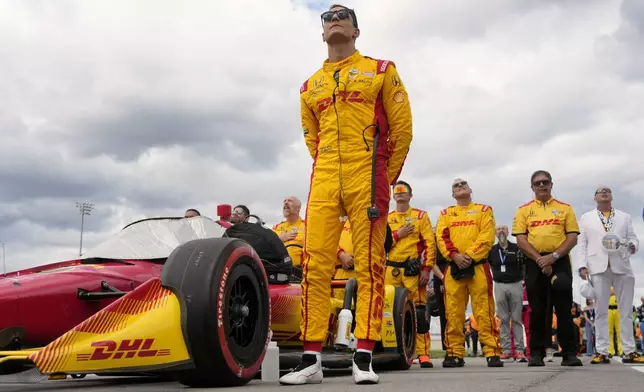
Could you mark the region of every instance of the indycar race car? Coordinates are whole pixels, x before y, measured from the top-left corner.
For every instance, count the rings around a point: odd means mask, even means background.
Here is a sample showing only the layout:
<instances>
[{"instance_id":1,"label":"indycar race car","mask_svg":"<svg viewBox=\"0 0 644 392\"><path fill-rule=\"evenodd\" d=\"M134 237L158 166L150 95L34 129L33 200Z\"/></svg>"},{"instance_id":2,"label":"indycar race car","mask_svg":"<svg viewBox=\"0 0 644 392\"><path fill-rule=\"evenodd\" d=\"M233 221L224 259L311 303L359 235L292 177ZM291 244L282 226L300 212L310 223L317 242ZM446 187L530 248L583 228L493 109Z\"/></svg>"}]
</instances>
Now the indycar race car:
<instances>
[{"instance_id":1,"label":"indycar race car","mask_svg":"<svg viewBox=\"0 0 644 392\"><path fill-rule=\"evenodd\" d=\"M245 385L257 375L271 339L281 346L280 367L287 370L301 356L300 326L301 286L293 276L291 262L277 263L264 259L248 241L227 235L233 233L225 222L216 222L204 217L149 219L133 223L80 260L55 265L55 270L45 268L22 271L0 281L0 311L12 317L1 320L0 336L9 347L0 352L0 372L15 371L16 365L26 365L51 378L82 377L87 374L138 374L169 375L186 386L205 387ZM416 309L405 289L386 286L382 338L374 352L374 367L404 370L411 366L415 349ZM356 280L332 281L333 288L344 290L343 298L330 298L329 331L322 364L328 367L351 366L353 321L347 326L337 322L343 308L353 312L355 305ZM277 235L266 228L266 236ZM63 328L68 329L45 342ZM41 342L44 347L29 347ZM171 248L166 257L158 257Z\"/></svg>"}]
</instances>

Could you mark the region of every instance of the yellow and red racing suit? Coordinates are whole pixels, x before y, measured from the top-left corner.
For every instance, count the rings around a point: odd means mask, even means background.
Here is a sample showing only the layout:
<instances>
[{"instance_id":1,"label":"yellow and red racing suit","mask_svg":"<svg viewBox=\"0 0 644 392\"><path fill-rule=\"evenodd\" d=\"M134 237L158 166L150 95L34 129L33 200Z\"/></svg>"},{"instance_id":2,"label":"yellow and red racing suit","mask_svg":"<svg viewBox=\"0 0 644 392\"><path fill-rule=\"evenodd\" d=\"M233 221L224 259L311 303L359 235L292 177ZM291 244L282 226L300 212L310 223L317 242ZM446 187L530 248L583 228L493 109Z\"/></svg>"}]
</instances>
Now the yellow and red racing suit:
<instances>
[{"instance_id":1,"label":"yellow and red racing suit","mask_svg":"<svg viewBox=\"0 0 644 392\"><path fill-rule=\"evenodd\" d=\"M483 346L485 357L500 356L501 350L498 331L495 321L495 304L493 296L493 281L487 258L495 239L495 218L491 207L481 204L471 203L467 206L455 205L441 211L436 228L436 239L441 254L450 262L444 271L445 281L445 304L447 315L445 342L447 355L461 358L465 355L463 326L469 297L471 296L473 313L478 325L479 340ZM451 257L456 253L471 256L474 266L474 277L455 280L450 269L458 268Z\"/></svg>"},{"instance_id":2,"label":"yellow and red racing suit","mask_svg":"<svg viewBox=\"0 0 644 392\"><path fill-rule=\"evenodd\" d=\"M412 140L412 122L410 105L405 88L392 62L364 57L357 51L346 59L333 63L325 61L322 68L305 81L300 90L302 128L306 144L314 161L307 207L302 289L302 339L307 343L322 342L326 339L328 327L329 286L335 269L338 245L343 227L342 216L348 216L353 230L354 262L358 289L355 336L360 340L380 341L385 275L384 245L390 194L389 185L396 181L401 171Z\"/></svg>"},{"instance_id":3,"label":"yellow and red racing suit","mask_svg":"<svg viewBox=\"0 0 644 392\"><path fill-rule=\"evenodd\" d=\"M393 245L388 255L388 263L402 263L409 259L420 260L422 270L430 271L436 263L436 246L435 239L428 213L422 210L409 207L406 212L391 211L388 217L388 223L391 228L394 241ZM411 293L411 297L416 305L425 307L427 300L426 285L419 288L419 275L411 276L404 276L404 270L391 266L387 266L387 270L385 284L390 284L396 287L406 287ZM431 340L428 332L417 334L416 343L416 355L421 356L429 356ZM397 231L406 224L414 225L414 232L402 238L398 238Z\"/></svg>"},{"instance_id":4,"label":"yellow and red racing suit","mask_svg":"<svg viewBox=\"0 0 644 392\"><path fill-rule=\"evenodd\" d=\"M297 235L295 239L284 242L285 247L291 244L303 245L304 241L305 227L305 221L300 218L294 223L290 223L287 221L283 221L273 226L272 230L278 235L292 231L297 231ZM303 248L296 246L288 246L287 250L293 262L293 266L297 266L301 265L302 260Z\"/></svg>"}]
</instances>

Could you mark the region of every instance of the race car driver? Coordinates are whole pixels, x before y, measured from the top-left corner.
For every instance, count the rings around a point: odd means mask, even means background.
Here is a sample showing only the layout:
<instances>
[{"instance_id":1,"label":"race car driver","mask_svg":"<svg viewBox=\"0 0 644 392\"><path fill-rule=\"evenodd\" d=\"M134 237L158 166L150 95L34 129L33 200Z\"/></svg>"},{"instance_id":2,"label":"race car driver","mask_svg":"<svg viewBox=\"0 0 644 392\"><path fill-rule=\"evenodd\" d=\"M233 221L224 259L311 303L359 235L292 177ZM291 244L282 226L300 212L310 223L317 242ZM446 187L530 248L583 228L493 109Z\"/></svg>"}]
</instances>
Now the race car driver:
<instances>
[{"instance_id":1,"label":"race car driver","mask_svg":"<svg viewBox=\"0 0 644 392\"><path fill-rule=\"evenodd\" d=\"M323 378L320 352L327 335L329 290L337 256L337 248L344 224L338 218L348 215L353 233L355 270L358 283L358 297L355 334L358 348L353 358L353 380L359 384L374 384L380 380L371 367L373 349L380 338L383 306L385 265L384 245L391 184L395 183L401 171L412 140L412 126L411 109L405 88L393 62L366 57L356 50L355 43L360 34L355 12L342 5L334 5L321 15L324 41L328 44L328 59L300 88L301 114L304 138L313 160L310 191L307 207L302 289L302 314L301 329L304 348L301 364L279 380L283 384L321 383Z\"/></svg>"},{"instance_id":2,"label":"race car driver","mask_svg":"<svg viewBox=\"0 0 644 392\"><path fill-rule=\"evenodd\" d=\"M436 228L436 237L440 252L449 262L444 274L445 282L447 321L445 340L447 347L446 357L442 367L462 367L464 363L464 337L463 328L468 297L471 296L473 313L479 327L479 338L489 367L504 367L500 358L501 350L499 334L494 322L495 308L492 286L492 277L487 258L495 239L495 220L491 206L473 203L471 196L472 191L467 182L461 179L455 179L452 185L452 195L457 204L441 211Z\"/></svg>"},{"instance_id":3,"label":"race car driver","mask_svg":"<svg viewBox=\"0 0 644 392\"><path fill-rule=\"evenodd\" d=\"M287 248L288 252L291 257L294 267L300 266L302 257L302 248L298 246L287 246L292 244L303 246L305 227L305 222L300 216L301 202L296 196L289 196L284 199L283 206L283 215L285 220L273 226L272 230L277 233L284 244Z\"/></svg>"},{"instance_id":4,"label":"race car driver","mask_svg":"<svg viewBox=\"0 0 644 392\"><path fill-rule=\"evenodd\" d=\"M403 181L398 181L393 188L393 197L396 203L396 210L389 213L388 223L392 230L394 242L391 250L388 255L385 284L390 284L396 287L406 287L411 293L411 297L416 305L417 319L416 353L421 368L432 368L433 365L429 356L430 347L429 324L425 315L425 311L427 299L427 287L431 271L435 264L436 250L435 238L428 212L410 207L410 201L413 195L411 186Z\"/></svg>"}]
</instances>

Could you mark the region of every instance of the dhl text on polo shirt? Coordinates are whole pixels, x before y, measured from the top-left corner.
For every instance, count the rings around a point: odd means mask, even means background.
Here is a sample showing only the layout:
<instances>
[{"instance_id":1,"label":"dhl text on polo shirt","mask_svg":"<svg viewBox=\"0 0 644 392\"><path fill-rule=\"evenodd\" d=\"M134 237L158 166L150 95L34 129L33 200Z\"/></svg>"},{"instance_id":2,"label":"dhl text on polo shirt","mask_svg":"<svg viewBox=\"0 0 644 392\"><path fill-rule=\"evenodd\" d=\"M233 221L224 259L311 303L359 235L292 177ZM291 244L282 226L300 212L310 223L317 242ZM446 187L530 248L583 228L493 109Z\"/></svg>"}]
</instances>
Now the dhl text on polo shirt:
<instances>
[{"instance_id":1,"label":"dhl text on polo shirt","mask_svg":"<svg viewBox=\"0 0 644 392\"><path fill-rule=\"evenodd\" d=\"M538 253L550 253L555 251L565 240L568 233L579 233L579 229L575 214L572 206L552 198L545 202L533 200L519 207L515 215L512 228L512 236L527 235L528 241L535 249Z\"/></svg>"}]
</instances>

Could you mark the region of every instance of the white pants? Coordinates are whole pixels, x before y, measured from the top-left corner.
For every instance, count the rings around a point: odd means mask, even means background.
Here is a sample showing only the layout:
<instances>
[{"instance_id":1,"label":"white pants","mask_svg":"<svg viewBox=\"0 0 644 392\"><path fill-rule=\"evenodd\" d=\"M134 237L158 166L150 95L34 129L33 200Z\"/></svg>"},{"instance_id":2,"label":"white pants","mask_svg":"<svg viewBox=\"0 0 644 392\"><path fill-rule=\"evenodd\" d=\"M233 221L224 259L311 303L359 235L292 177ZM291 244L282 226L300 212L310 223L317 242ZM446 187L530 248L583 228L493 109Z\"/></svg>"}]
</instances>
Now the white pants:
<instances>
[{"instance_id":1,"label":"white pants","mask_svg":"<svg viewBox=\"0 0 644 392\"><path fill-rule=\"evenodd\" d=\"M608 316L610 293L610 286L614 287L620 318L620 338L624 354L629 354L635 352L633 317L633 310L634 286L635 280L634 276L621 274L614 274L609 267L605 272L591 275L591 281L595 295L595 309L596 317L595 321L596 341L596 349L598 353L608 355L609 343Z\"/></svg>"}]
</instances>

